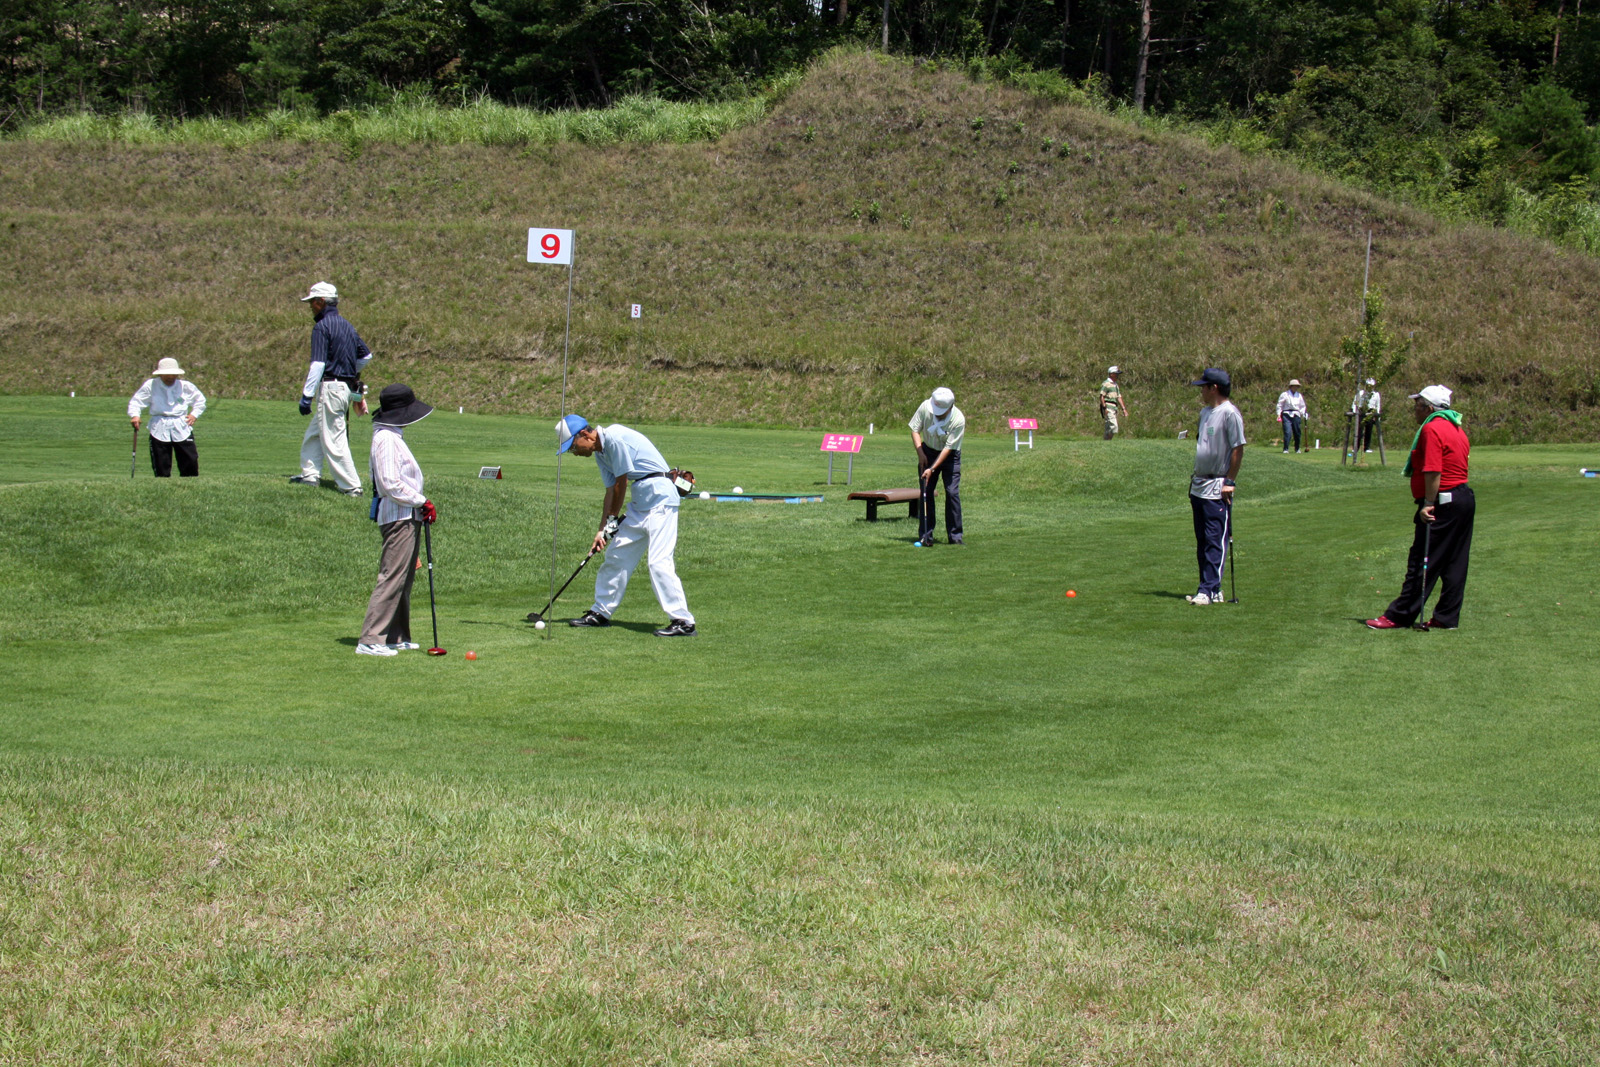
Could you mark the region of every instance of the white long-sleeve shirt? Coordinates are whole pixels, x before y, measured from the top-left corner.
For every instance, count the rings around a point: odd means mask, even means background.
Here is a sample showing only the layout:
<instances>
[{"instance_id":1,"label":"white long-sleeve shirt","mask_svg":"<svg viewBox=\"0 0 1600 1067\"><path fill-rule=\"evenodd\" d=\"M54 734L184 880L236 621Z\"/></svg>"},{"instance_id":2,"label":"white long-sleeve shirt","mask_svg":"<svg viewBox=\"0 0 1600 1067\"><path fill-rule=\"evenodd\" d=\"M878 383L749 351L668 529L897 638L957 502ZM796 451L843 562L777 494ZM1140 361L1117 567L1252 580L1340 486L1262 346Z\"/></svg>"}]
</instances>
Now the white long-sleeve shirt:
<instances>
[{"instance_id":1,"label":"white long-sleeve shirt","mask_svg":"<svg viewBox=\"0 0 1600 1067\"><path fill-rule=\"evenodd\" d=\"M423 491L424 478L420 469L404 440L402 428L378 424L374 426L370 455L369 468L373 485L380 498L377 521L381 525L413 518L413 509L427 501Z\"/></svg>"},{"instance_id":2,"label":"white long-sleeve shirt","mask_svg":"<svg viewBox=\"0 0 1600 1067\"><path fill-rule=\"evenodd\" d=\"M179 378L170 386L158 378L151 378L144 381L129 401L128 414L130 419L137 417L144 408L150 408L149 435L155 439L167 442L177 442L189 439L193 432L184 416L192 414L197 420L206 409L206 398L199 389L186 379Z\"/></svg>"},{"instance_id":3,"label":"white long-sleeve shirt","mask_svg":"<svg viewBox=\"0 0 1600 1067\"><path fill-rule=\"evenodd\" d=\"M1277 410L1280 418L1285 415L1296 415L1304 419L1308 414L1308 408L1303 394L1296 391L1286 390L1280 394L1277 403Z\"/></svg>"},{"instance_id":4,"label":"white long-sleeve shirt","mask_svg":"<svg viewBox=\"0 0 1600 1067\"><path fill-rule=\"evenodd\" d=\"M302 395L306 398L314 398L321 384L327 363L320 361L315 361L309 364L307 377L303 387ZM365 369L374 356L370 353L366 356L355 359L358 372Z\"/></svg>"}]
</instances>

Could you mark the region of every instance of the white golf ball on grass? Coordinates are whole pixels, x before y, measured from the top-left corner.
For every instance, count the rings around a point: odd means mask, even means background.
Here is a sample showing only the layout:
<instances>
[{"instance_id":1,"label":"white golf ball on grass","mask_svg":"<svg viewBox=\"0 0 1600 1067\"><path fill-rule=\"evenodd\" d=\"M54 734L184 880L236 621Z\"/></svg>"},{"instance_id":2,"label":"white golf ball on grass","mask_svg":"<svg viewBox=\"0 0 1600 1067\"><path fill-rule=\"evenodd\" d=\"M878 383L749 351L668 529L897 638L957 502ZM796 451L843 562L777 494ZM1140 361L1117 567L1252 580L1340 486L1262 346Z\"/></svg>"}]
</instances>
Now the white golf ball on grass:
<instances>
[{"instance_id":1,"label":"white golf ball on grass","mask_svg":"<svg viewBox=\"0 0 1600 1067\"><path fill-rule=\"evenodd\" d=\"M742 493L743 491L742 487L738 486L734 486L732 490L733 493Z\"/></svg>"},{"instance_id":2,"label":"white golf ball on grass","mask_svg":"<svg viewBox=\"0 0 1600 1067\"><path fill-rule=\"evenodd\" d=\"M699 498L703 500L707 500L711 499L711 493L703 491L699 494Z\"/></svg>"},{"instance_id":3,"label":"white golf ball on grass","mask_svg":"<svg viewBox=\"0 0 1600 1067\"><path fill-rule=\"evenodd\" d=\"M545 623L543 619L535 621L535 630L541 630L545 629Z\"/></svg>"}]
</instances>

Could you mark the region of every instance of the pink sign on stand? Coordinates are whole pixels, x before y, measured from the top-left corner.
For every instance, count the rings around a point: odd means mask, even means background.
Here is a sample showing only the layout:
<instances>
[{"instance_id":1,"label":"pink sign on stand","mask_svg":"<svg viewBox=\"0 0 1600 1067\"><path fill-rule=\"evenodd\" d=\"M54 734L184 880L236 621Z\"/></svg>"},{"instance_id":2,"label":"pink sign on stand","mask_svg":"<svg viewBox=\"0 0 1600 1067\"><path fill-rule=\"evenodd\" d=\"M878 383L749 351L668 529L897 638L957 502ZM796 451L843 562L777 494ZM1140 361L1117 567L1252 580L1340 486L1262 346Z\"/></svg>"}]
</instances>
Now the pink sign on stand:
<instances>
[{"instance_id":1,"label":"pink sign on stand","mask_svg":"<svg viewBox=\"0 0 1600 1067\"><path fill-rule=\"evenodd\" d=\"M1013 430L1014 438L1014 451L1020 451L1020 432L1026 430L1029 434L1028 442L1030 451L1033 447L1033 431L1038 430L1038 423L1036 418L1009 418L1007 427Z\"/></svg>"},{"instance_id":2,"label":"pink sign on stand","mask_svg":"<svg viewBox=\"0 0 1600 1067\"><path fill-rule=\"evenodd\" d=\"M851 483L853 476L853 456L861 451L864 439L864 435L835 434L825 434L820 450L829 454L828 484L832 484L834 453L843 452L849 455L847 471L847 486Z\"/></svg>"}]
</instances>

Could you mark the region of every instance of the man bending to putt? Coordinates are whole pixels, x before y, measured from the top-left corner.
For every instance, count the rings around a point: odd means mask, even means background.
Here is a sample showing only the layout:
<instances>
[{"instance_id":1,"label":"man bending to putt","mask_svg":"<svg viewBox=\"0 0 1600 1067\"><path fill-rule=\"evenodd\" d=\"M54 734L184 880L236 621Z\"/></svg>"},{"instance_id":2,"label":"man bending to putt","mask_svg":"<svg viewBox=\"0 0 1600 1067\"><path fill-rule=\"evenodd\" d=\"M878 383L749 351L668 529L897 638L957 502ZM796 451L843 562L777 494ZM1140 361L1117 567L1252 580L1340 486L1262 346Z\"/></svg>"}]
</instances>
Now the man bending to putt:
<instances>
[{"instance_id":1,"label":"man bending to putt","mask_svg":"<svg viewBox=\"0 0 1600 1067\"><path fill-rule=\"evenodd\" d=\"M569 451L580 456L594 456L606 489L600 528L592 547L595 552L605 548L605 559L597 574L594 605L581 617L570 621L571 626L605 627L622 600L630 575L643 555L647 560L651 583L669 622L654 633L663 637L690 636L696 634L695 620L688 607L681 582L675 572L673 556L677 540L680 497L661 454L645 435L622 425L595 427L574 413L557 422L558 454ZM613 515L622 519L607 545L606 523ZM631 483L632 498L624 513L624 501Z\"/></svg>"}]
</instances>

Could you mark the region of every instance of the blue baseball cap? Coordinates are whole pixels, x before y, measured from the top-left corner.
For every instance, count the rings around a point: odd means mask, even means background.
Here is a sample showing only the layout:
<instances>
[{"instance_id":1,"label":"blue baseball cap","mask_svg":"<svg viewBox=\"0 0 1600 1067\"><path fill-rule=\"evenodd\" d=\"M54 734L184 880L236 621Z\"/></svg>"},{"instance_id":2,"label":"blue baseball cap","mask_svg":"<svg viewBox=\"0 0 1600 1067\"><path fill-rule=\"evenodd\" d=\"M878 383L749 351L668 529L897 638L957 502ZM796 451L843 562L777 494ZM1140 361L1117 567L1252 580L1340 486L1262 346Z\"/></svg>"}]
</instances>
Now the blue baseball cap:
<instances>
[{"instance_id":1,"label":"blue baseball cap","mask_svg":"<svg viewBox=\"0 0 1600 1067\"><path fill-rule=\"evenodd\" d=\"M584 418L576 414L569 414L557 422L556 427L558 442L558 455L569 451L577 433L587 428L589 424Z\"/></svg>"},{"instance_id":2,"label":"blue baseball cap","mask_svg":"<svg viewBox=\"0 0 1600 1067\"><path fill-rule=\"evenodd\" d=\"M1231 387L1231 380L1229 375L1225 370L1218 368L1207 368L1199 379L1188 383L1192 386L1215 385Z\"/></svg>"}]
</instances>

